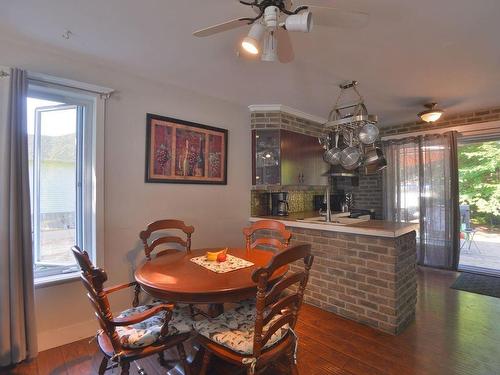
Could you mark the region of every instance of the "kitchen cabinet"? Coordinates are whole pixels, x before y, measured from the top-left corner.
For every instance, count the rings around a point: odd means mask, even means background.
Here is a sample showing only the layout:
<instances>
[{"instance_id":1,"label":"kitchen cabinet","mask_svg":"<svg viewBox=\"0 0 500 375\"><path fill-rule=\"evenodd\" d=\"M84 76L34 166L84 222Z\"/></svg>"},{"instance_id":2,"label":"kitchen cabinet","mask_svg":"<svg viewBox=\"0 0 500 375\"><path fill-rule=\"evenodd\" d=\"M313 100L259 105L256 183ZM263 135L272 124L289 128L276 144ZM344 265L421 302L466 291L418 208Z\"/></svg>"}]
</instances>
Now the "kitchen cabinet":
<instances>
[{"instance_id":1,"label":"kitchen cabinet","mask_svg":"<svg viewBox=\"0 0 500 375\"><path fill-rule=\"evenodd\" d=\"M266 129L252 131L253 171L253 185L257 186L262 185L279 185L283 186L292 185L317 186L327 184L327 177L321 176L328 168L327 164L323 161L322 157L324 152L316 137L293 132L288 130Z\"/></svg>"}]
</instances>

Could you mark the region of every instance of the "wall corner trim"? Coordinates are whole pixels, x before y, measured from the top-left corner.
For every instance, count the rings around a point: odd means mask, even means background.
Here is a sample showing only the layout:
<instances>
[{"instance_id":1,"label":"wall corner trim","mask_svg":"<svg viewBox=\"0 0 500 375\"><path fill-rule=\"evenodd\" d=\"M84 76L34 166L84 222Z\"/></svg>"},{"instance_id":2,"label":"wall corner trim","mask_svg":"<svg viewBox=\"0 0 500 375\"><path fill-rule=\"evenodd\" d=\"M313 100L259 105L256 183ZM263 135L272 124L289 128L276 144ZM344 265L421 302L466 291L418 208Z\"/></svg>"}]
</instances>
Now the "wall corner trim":
<instances>
[{"instance_id":1,"label":"wall corner trim","mask_svg":"<svg viewBox=\"0 0 500 375\"><path fill-rule=\"evenodd\" d=\"M252 112L270 112L277 111L289 114L298 117L320 124L325 124L327 121L327 119L314 115L306 113L297 109L280 104L259 104L255 105L251 105L247 108Z\"/></svg>"}]
</instances>

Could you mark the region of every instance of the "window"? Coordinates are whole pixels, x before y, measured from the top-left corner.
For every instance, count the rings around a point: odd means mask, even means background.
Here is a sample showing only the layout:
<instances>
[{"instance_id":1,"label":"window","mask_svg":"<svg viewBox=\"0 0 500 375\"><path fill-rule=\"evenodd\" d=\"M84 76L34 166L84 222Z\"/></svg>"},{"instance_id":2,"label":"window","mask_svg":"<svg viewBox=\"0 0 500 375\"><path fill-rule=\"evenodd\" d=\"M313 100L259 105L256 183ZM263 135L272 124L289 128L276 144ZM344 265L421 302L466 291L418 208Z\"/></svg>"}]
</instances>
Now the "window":
<instances>
[{"instance_id":1,"label":"window","mask_svg":"<svg viewBox=\"0 0 500 375\"><path fill-rule=\"evenodd\" d=\"M97 96L86 92L54 85L31 82L29 86L27 105L31 205L32 213L33 251L35 283L66 278L79 272L70 249L74 244L88 251L92 258L96 261L96 201L95 178L96 150L95 145Z\"/></svg>"}]
</instances>

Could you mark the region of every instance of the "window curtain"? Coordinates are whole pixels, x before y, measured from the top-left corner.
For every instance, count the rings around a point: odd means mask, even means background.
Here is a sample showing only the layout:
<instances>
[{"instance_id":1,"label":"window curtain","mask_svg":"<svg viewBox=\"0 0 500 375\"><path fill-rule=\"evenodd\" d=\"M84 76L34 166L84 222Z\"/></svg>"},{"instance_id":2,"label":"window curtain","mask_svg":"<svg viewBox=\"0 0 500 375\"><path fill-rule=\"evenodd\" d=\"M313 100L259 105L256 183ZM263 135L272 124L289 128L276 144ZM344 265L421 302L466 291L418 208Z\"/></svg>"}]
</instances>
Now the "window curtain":
<instances>
[{"instance_id":1,"label":"window curtain","mask_svg":"<svg viewBox=\"0 0 500 375\"><path fill-rule=\"evenodd\" d=\"M388 167L384 173L385 207L386 218L391 221L420 223L420 228L418 237L417 258L420 265L456 270L458 266L459 251L458 174L457 145L457 136L455 131L438 135L431 135L386 142L384 147L388 163Z\"/></svg>"},{"instance_id":2,"label":"window curtain","mask_svg":"<svg viewBox=\"0 0 500 375\"><path fill-rule=\"evenodd\" d=\"M26 115L27 95L27 79L25 71L18 69L10 69L9 74L0 78L0 222L0 366L8 366L33 357L37 356L37 342L35 322L31 221L29 183L28 140Z\"/></svg>"},{"instance_id":3,"label":"window curtain","mask_svg":"<svg viewBox=\"0 0 500 375\"><path fill-rule=\"evenodd\" d=\"M385 144L384 150L387 163L387 167L384 171L384 200L385 216L388 221L419 223L420 212L419 197L419 185L420 181L419 174L419 140L416 138L410 138L399 141L393 141Z\"/></svg>"}]
</instances>

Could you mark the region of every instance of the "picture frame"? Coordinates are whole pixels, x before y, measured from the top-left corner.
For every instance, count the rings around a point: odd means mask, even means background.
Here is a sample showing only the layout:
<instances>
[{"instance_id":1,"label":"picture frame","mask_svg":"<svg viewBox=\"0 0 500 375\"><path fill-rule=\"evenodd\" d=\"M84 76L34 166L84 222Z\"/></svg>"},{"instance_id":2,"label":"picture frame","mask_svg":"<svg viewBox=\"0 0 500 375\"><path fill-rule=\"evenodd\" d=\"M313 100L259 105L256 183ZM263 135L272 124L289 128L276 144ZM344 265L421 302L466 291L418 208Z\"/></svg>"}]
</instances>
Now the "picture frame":
<instances>
[{"instance_id":1,"label":"picture frame","mask_svg":"<svg viewBox=\"0 0 500 375\"><path fill-rule=\"evenodd\" d=\"M148 113L146 124L146 167L145 182L152 183L212 184L227 185L227 166L228 130L174 118Z\"/></svg>"}]
</instances>

